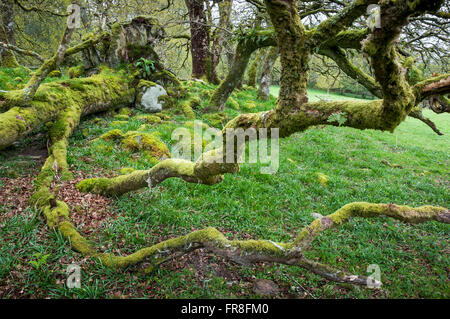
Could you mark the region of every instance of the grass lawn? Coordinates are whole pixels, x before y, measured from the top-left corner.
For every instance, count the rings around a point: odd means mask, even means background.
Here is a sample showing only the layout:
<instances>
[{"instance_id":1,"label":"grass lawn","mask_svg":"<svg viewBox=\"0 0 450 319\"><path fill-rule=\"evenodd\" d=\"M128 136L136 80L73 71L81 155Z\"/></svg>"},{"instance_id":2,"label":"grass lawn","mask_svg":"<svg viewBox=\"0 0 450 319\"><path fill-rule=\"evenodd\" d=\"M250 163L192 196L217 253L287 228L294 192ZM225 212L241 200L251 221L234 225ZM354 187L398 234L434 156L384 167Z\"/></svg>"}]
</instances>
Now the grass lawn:
<instances>
[{"instance_id":1,"label":"grass lawn","mask_svg":"<svg viewBox=\"0 0 450 319\"><path fill-rule=\"evenodd\" d=\"M321 100L359 100L356 98L350 97L337 94L331 92L327 94L326 90L314 89L308 89L308 95L309 101L313 102ZM270 91L273 96L277 97L279 93L280 87L278 86L271 86L271 87Z\"/></svg>"},{"instance_id":2,"label":"grass lawn","mask_svg":"<svg viewBox=\"0 0 450 319\"><path fill-rule=\"evenodd\" d=\"M107 213L100 213L91 207L104 200L87 194L79 200L80 204L72 208L71 218L81 221L75 224L104 251L127 254L165 239L209 226L216 227L231 238L290 241L302 227L313 221L312 213L329 214L347 203L357 201L404 204L412 206L431 205L450 206L449 173L450 117L425 112L446 135L439 137L420 121L409 118L393 133L334 127L315 127L280 141L280 170L274 175L260 175L260 164L244 164L240 173L226 176L224 182L216 186L192 185L177 179L165 181L159 188L134 192L106 201ZM405 224L386 218L371 220L355 219L341 228L324 233L316 240L308 257L357 274L367 275L367 267L372 264L380 265L383 287L378 290L335 284L300 268L276 265L240 266L201 251L168 263L151 273L145 274L130 270L114 270L105 268L98 262L73 252L59 233L49 231L39 213L29 208L0 220L0 297L153 298L246 298L255 297L252 287L256 278L272 279L280 288L280 298L449 298L449 246L450 226L432 222L420 225ZM142 123L132 116L127 122L114 123L113 114L98 119L92 117L83 122L70 140L68 162L77 177L116 175L121 168L147 169L151 166L149 162L122 148L119 143L93 140L112 129L158 131L163 141L171 145L170 134L174 128L187 124L183 115L172 114L172 121L142 128ZM0 153L0 187L17 182L16 197L24 196L29 186L18 183L40 168L28 155ZM240 106L240 110L228 108L225 114L231 117L241 112L268 110L274 106L274 99L264 103L257 100L254 89L234 93L232 97ZM68 289L65 285L66 269L72 262L82 267L82 289ZM0 203L0 217L14 210L8 202ZM317 172L329 176L328 186L318 182ZM192 93L210 90L207 86L195 83ZM403 169L387 167L382 160L401 165ZM18 148L40 141L38 137L23 142ZM314 99L320 92L311 90L309 98ZM76 197L81 194L68 193L67 198ZM86 220L96 224L83 225ZM329 99L341 97L330 94Z\"/></svg>"}]
</instances>

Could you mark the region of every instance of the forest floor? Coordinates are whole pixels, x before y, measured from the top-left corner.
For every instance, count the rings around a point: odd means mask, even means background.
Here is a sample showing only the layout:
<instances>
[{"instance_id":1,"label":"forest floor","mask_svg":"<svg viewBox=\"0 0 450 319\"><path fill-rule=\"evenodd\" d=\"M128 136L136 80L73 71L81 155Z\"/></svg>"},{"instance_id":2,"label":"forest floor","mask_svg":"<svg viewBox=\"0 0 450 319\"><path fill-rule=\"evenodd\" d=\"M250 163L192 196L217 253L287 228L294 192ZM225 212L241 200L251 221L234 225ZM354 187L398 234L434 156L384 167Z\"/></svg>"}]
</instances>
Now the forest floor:
<instances>
[{"instance_id":1,"label":"forest floor","mask_svg":"<svg viewBox=\"0 0 450 319\"><path fill-rule=\"evenodd\" d=\"M146 156L124 150L119 143L97 138L112 129L158 132L160 139L170 147L172 130L181 126L192 128L192 122L179 112L168 113L166 119L157 124L143 124L139 111L132 109L129 118L111 112L86 118L70 139L68 162L76 179L63 185L58 194L71 206L71 219L81 232L96 243L103 251L124 255L163 240L209 226L216 227L230 238L290 241L302 227L313 221L312 213L328 215L349 202L361 201L403 204L412 206L431 205L450 206L449 173L450 118L446 115L437 116L425 111L446 135L439 137L420 121L409 118L393 133L326 126L315 127L280 141L280 168L274 176L260 174L261 164L244 164L240 173L226 176L222 184L211 186L189 184L177 179L168 180L155 189L144 189L114 199L79 193L73 186L85 177L117 176L122 168L147 169L153 165ZM0 298L258 298L253 289L256 280L262 278L273 281L280 289L273 298L449 298L449 248L450 226L435 222L419 225L404 224L388 218L365 220L356 218L341 228L323 233L315 242L309 257L356 274L367 275L368 265L377 264L381 270L382 288L376 290L332 283L301 268L266 264L243 266L232 263L200 250L163 265L152 273L144 274L127 269L116 270L103 267L99 262L74 252L60 234L49 230L39 212L29 207L27 202L32 192L33 181L46 157L46 142L41 132L22 141L10 150L0 153ZM247 89L233 93L232 99L239 104L239 109L227 108L222 121L241 113L268 110L275 105L275 97L267 102L257 101L255 89ZM202 101L194 111L197 119L217 127L217 119L200 113L214 87L193 82L190 93L198 94ZM81 289L66 288L66 269L69 264L78 264L82 270ZM342 98L312 90L309 95L329 99ZM328 175L328 183L320 183L317 173ZM392 168L386 165L386 160L403 168Z\"/></svg>"}]
</instances>

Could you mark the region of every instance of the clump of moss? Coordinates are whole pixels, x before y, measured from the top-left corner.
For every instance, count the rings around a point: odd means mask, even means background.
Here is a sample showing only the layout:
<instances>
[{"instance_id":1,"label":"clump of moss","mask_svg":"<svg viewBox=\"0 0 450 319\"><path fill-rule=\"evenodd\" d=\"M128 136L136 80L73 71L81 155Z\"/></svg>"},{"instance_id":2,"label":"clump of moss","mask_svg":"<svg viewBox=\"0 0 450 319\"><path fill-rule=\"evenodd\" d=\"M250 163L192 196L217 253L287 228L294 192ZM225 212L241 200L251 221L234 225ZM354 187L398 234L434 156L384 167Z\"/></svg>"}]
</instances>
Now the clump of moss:
<instances>
[{"instance_id":1,"label":"clump of moss","mask_svg":"<svg viewBox=\"0 0 450 319\"><path fill-rule=\"evenodd\" d=\"M104 155L108 155L113 151L113 147L109 145L99 144L94 147L94 148L96 152Z\"/></svg>"},{"instance_id":2,"label":"clump of moss","mask_svg":"<svg viewBox=\"0 0 450 319\"><path fill-rule=\"evenodd\" d=\"M57 70L55 70L51 71L48 75L48 77L59 78L63 75L62 74L61 71Z\"/></svg>"},{"instance_id":3,"label":"clump of moss","mask_svg":"<svg viewBox=\"0 0 450 319\"><path fill-rule=\"evenodd\" d=\"M162 105L164 109L170 109L176 107L178 104L176 99L168 95L162 95L158 97L158 100Z\"/></svg>"},{"instance_id":4,"label":"clump of moss","mask_svg":"<svg viewBox=\"0 0 450 319\"><path fill-rule=\"evenodd\" d=\"M201 100L200 97L196 96L192 96L189 101L189 106L193 109L198 109L201 104Z\"/></svg>"},{"instance_id":5,"label":"clump of moss","mask_svg":"<svg viewBox=\"0 0 450 319\"><path fill-rule=\"evenodd\" d=\"M99 138L106 141L110 141L118 139L123 137L123 135L122 131L118 129L114 129L100 136Z\"/></svg>"},{"instance_id":6,"label":"clump of moss","mask_svg":"<svg viewBox=\"0 0 450 319\"><path fill-rule=\"evenodd\" d=\"M130 168L128 167L126 168L122 168L119 173L122 175L126 175L130 174L136 170L134 168Z\"/></svg>"},{"instance_id":7,"label":"clump of moss","mask_svg":"<svg viewBox=\"0 0 450 319\"><path fill-rule=\"evenodd\" d=\"M219 128L221 129L222 128L227 124L230 119L228 115L227 114L223 112L218 112L220 113L212 113L203 115L203 119L207 121L212 127Z\"/></svg>"},{"instance_id":8,"label":"clump of moss","mask_svg":"<svg viewBox=\"0 0 450 319\"><path fill-rule=\"evenodd\" d=\"M140 80L138 84L137 89L140 89L144 88L144 89L153 87L157 85L155 82L144 80Z\"/></svg>"},{"instance_id":9,"label":"clump of moss","mask_svg":"<svg viewBox=\"0 0 450 319\"><path fill-rule=\"evenodd\" d=\"M323 186L327 186L329 182L329 177L326 175L322 173L317 173L316 176L318 182Z\"/></svg>"},{"instance_id":10,"label":"clump of moss","mask_svg":"<svg viewBox=\"0 0 450 319\"><path fill-rule=\"evenodd\" d=\"M120 121L121 120L125 121L129 120L129 116L127 115L119 114L114 116L115 119Z\"/></svg>"},{"instance_id":11,"label":"clump of moss","mask_svg":"<svg viewBox=\"0 0 450 319\"><path fill-rule=\"evenodd\" d=\"M121 108L118 113L120 115L125 115L130 116L132 112L133 111L129 108L128 108L124 107L126 108Z\"/></svg>"},{"instance_id":12,"label":"clump of moss","mask_svg":"<svg viewBox=\"0 0 450 319\"><path fill-rule=\"evenodd\" d=\"M155 115L140 115L136 117L137 120L142 121L148 124L157 124L162 123L162 122L161 118Z\"/></svg>"},{"instance_id":13,"label":"clump of moss","mask_svg":"<svg viewBox=\"0 0 450 319\"><path fill-rule=\"evenodd\" d=\"M257 107L255 103L253 102L249 102L251 101L244 103L243 108L247 110L251 110Z\"/></svg>"},{"instance_id":14,"label":"clump of moss","mask_svg":"<svg viewBox=\"0 0 450 319\"><path fill-rule=\"evenodd\" d=\"M128 121L114 121L110 124L113 126L118 126L123 125L128 123Z\"/></svg>"},{"instance_id":15,"label":"clump of moss","mask_svg":"<svg viewBox=\"0 0 450 319\"><path fill-rule=\"evenodd\" d=\"M167 121L171 120L171 117L169 115L162 113L156 113L153 115L157 116L162 120Z\"/></svg>"},{"instance_id":16,"label":"clump of moss","mask_svg":"<svg viewBox=\"0 0 450 319\"><path fill-rule=\"evenodd\" d=\"M167 146L164 142L162 142L156 133L146 133L135 131L130 131L125 134L122 143L125 149L132 151L148 151L152 156L160 159L164 157L169 157L171 156Z\"/></svg>"},{"instance_id":17,"label":"clump of moss","mask_svg":"<svg viewBox=\"0 0 450 319\"><path fill-rule=\"evenodd\" d=\"M181 107L184 114L188 119L195 119L195 113L193 111L192 107L191 107L189 102L185 102L181 104Z\"/></svg>"},{"instance_id":18,"label":"clump of moss","mask_svg":"<svg viewBox=\"0 0 450 319\"><path fill-rule=\"evenodd\" d=\"M230 96L227 102L227 105L231 108L235 110L240 110L240 106L238 102L231 97Z\"/></svg>"},{"instance_id":19,"label":"clump of moss","mask_svg":"<svg viewBox=\"0 0 450 319\"><path fill-rule=\"evenodd\" d=\"M71 79L73 78L77 78L81 77L84 73L85 70L84 69L83 65L77 65L79 66L72 67L68 69L68 75Z\"/></svg>"}]
</instances>

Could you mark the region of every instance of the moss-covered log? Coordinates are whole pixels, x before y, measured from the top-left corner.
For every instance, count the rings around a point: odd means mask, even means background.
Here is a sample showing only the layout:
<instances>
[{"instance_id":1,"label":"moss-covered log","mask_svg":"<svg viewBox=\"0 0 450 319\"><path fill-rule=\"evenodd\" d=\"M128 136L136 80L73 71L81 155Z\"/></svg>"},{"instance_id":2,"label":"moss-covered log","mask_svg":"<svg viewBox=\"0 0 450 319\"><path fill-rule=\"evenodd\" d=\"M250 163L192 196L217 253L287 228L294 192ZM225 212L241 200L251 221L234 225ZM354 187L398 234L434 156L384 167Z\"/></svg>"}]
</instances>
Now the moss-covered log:
<instances>
[{"instance_id":1,"label":"moss-covered log","mask_svg":"<svg viewBox=\"0 0 450 319\"><path fill-rule=\"evenodd\" d=\"M129 105L134 102L135 94L134 88L129 87L129 78L124 73L113 73L110 71L106 71L88 78L57 81L40 86L29 106L25 107L15 106L0 114L0 150L5 148L47 122L57 119L60 113L68 110L74 105L82 109L82 115L85 115ZM2 97L5 108L11 100L14 106L16 94L20 94L22 91L9 91Z\"/></svg>"}]
</instances>

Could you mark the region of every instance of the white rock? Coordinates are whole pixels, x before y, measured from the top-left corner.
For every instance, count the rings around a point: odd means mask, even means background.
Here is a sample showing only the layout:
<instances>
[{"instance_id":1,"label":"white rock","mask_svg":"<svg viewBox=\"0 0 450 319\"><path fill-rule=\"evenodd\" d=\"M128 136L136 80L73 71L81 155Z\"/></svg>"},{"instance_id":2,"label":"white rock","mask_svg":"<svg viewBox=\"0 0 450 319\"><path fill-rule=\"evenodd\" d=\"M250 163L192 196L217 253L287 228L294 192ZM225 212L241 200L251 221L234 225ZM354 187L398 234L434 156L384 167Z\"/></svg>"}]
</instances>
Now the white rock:
<instances>
[{"instance_id":1,"label":"white rock","mask_svg":"<svg viewBox=\"0 0 450 319\"><path fill-rule=\"evenodd\" d=\"M141 98L137 102L137 107L147 112L152 113L157 113L162 111L163 106L158 100L159 97L167 94L166 90L161 86L160 85L156 85L148 88L144 88L145 91Z\"/></svg>"},{"instance_id":2,"label":"white rock","mask_svg":"<svg viewBox=\"0 0 450 319\"><path fill-rule=\"evenodd\" d=\"M324 216L318 213L312 213L311 216L316 219L322 218Z\"/></svg>"}]
</instances>

